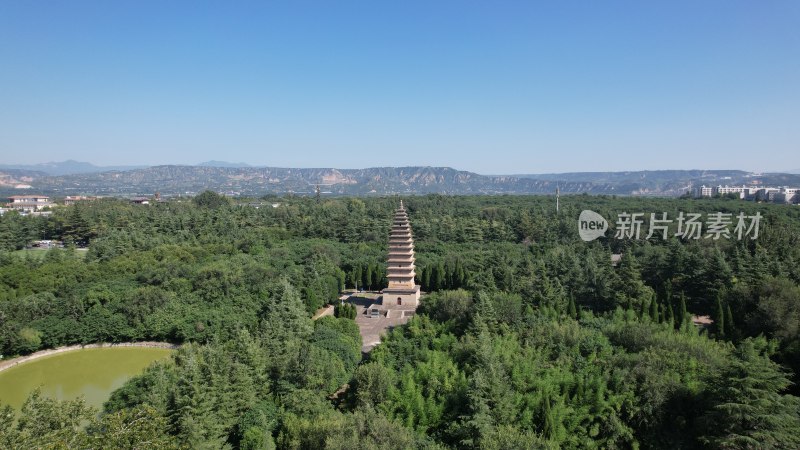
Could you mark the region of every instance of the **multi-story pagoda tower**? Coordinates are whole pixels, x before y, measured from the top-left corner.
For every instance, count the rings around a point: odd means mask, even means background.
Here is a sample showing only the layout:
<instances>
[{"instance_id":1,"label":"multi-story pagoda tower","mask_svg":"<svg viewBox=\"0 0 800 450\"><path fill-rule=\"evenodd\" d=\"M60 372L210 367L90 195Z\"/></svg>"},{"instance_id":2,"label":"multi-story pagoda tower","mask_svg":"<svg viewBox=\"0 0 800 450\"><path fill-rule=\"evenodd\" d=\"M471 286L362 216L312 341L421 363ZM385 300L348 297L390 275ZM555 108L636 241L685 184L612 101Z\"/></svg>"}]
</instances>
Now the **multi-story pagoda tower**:
<instances>
[{"instance_id":1,"label":"multi-story pagoda tower","mask_svg":"<svg viewBox=\"0 0 800 450\"><path fill-rule=\"evenodd\" d=\"M390 233L389 244L388 265L387 269L388 287L382 291L383 297L382 304L384 308L400 307L418 307L420 295L420 286L415 284L415 263L412 235L408 217L401 200L399 208L395 211L392 229Z\"/></svg>"}]
</instances>

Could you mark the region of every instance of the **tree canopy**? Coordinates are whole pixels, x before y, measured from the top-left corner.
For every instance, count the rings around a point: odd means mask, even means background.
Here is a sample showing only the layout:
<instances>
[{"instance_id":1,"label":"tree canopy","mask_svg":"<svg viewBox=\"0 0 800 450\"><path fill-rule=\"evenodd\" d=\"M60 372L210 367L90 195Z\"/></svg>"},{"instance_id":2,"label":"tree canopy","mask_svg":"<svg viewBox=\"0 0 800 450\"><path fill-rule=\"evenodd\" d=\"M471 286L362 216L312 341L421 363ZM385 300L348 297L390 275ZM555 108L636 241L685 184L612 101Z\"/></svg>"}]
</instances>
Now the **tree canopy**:
<instances>
[{"instance_id":1,"label":"tree canopy","mask_svg":"<svg viewBox=\"0 0 800 450\"><path fill-rule=\"evenodd\" d=\"M114 392L99 415L79 401L58 402L33 393L21 411L0 413L0 445L4 448L378 448L662 448L667 449L798 448L800 435L798 391L800 364L800 211L791 207L734 201L566 196L557 215L548 196L426 196L405 198L417 249L417 281L427 293L414 319L392 330L369 355L362 355L355 308L338 300L342 289L379 290L386 286L387 237L398 198L281 198L276 207L258 207L205 191L190 201L173 200L140 206L109 198L54 210L50 217L24 217L12 212L0 216L0 353L9 357L69 344L154 340L184 344L169 361L156 363ZM610 218L620 211L710 213L720 211L763 215L759 239L602 239L583 243L576 230L576 217L586 208ZM44 251L22 250L34 239L61 240L67 248ZM336 316L311 321L313 313L325 304L336 304ZM709 316L712 322L706 329L692 324L692 316Z\"/></svg>"}]
</instances>

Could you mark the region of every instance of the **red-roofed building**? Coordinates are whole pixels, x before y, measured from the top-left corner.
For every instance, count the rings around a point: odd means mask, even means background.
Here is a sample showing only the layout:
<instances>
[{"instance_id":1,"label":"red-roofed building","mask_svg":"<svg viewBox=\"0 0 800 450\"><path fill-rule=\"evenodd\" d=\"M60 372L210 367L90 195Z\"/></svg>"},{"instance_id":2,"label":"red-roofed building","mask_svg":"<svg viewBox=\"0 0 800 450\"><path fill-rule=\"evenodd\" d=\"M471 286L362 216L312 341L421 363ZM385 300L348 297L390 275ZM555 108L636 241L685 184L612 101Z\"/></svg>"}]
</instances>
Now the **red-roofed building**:
<instances>
[{"instance_id":1,"label":"red-roofed building","mask_svg":"<svg viewBox=\"0 0 800 450\"><path fill-rule=\"evenodd\" d=\"M93 201L97 199L97 197L95 196L67 196L64 200L64 205L67 206L73 205L77 203L77 202L86 201Z\"/></svg>"}]
</instances>

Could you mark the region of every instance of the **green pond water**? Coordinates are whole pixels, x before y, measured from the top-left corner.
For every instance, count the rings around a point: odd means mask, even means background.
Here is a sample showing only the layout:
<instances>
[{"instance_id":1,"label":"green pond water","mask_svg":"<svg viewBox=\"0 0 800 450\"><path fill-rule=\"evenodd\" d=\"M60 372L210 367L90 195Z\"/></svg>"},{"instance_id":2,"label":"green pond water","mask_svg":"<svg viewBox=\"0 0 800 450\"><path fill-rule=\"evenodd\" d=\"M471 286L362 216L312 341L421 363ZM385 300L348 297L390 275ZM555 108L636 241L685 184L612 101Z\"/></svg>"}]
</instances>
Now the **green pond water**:
<instances>
[{"instance_id":1,"label":"green pond water","mask_svg":"<svg viewBox=\"0 0 800 450\"><path fill-rule=\"evenodd\" d=\"M0 372L0 401L18 410L22 405L27 397L36 387L41 386L43 395L61 400L72 399L83 396L88 404L100 408L109 397L112 391L120 387L130 378L141 373L153 362L167 357L173 350L161 348L131 347L114 347L75 350L36 359Z\"/></svg>"}]
</instances>

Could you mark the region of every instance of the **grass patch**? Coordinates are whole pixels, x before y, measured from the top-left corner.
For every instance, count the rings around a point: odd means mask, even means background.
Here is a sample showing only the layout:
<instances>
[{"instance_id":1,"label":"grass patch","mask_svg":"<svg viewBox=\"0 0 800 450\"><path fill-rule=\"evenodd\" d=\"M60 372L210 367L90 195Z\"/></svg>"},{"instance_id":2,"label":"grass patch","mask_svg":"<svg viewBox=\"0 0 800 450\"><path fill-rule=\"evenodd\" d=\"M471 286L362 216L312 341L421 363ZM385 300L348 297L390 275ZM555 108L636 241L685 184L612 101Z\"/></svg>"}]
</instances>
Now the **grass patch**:
<instances>
[{"instance_id":1,"label":"grass patch","mask_svg":"<svg viewBox=\"0 0 800 450\"><path fill-rule=\"evenodd\" d=\"M51 250L68 251L68 249L51 249L34 248L18 250L11 253L18 256L24 258L28 258L43 259L46 254ZM85 258L89 248L77 248L73 250L75 250L76 254L80 256Z\"/></svg>"}]
</instances>

